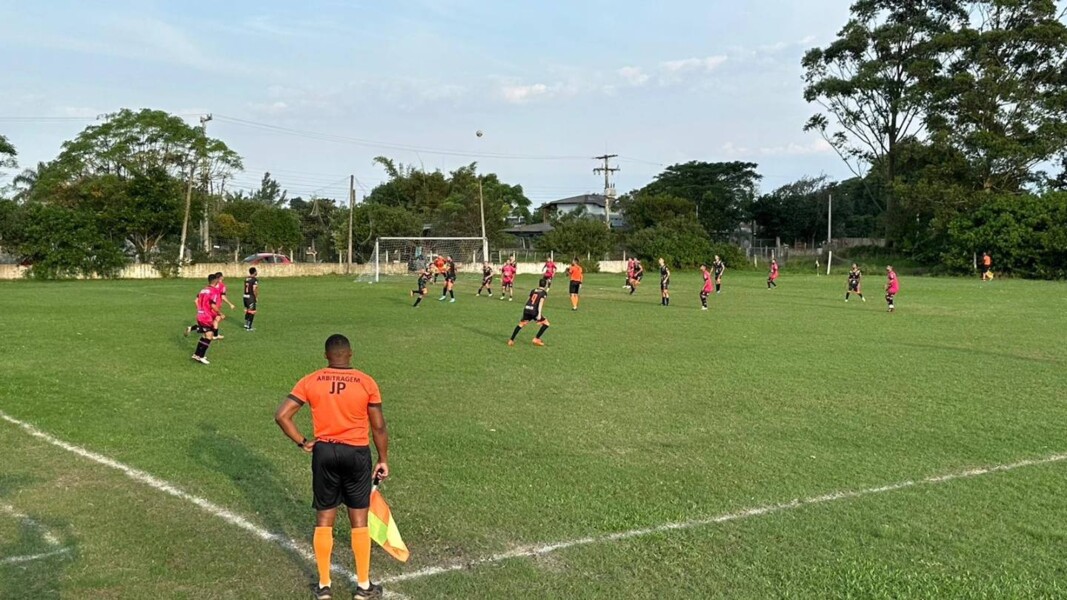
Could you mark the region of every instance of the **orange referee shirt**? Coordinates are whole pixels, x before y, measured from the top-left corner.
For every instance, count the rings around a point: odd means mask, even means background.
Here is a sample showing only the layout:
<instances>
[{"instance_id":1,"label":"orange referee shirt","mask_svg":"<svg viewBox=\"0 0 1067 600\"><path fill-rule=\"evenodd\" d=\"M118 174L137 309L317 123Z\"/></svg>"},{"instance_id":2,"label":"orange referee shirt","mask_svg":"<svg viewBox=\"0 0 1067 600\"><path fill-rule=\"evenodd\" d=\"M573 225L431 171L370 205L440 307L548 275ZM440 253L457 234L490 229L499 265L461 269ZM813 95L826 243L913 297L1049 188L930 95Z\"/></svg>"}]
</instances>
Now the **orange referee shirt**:
<instances>
[{"instance_id":1,"label":"orange referee shirt","mask_svg":"<svg viewBox=\"0 0 1067 600\"><path fill-rule=\"evenodd\" d=\"M573 265L569 267L570 281L576 282L580 283L583 282L583 268L579 265Z\"/></svg>"},{"instance_id":2,"label":"orange referee shirt","mask_svg":"<svg viewBox=\"0 0 1067 600\"><path fill-rule=\"evenodd\" d=\"M378 385L370 376L355 369L325 368L307 375L296 384L288 397L302 404L307 403L311 409L315 440L358 446L369 446L369 429L368 406L382 404Z\"/></svg>"}]
</instances>

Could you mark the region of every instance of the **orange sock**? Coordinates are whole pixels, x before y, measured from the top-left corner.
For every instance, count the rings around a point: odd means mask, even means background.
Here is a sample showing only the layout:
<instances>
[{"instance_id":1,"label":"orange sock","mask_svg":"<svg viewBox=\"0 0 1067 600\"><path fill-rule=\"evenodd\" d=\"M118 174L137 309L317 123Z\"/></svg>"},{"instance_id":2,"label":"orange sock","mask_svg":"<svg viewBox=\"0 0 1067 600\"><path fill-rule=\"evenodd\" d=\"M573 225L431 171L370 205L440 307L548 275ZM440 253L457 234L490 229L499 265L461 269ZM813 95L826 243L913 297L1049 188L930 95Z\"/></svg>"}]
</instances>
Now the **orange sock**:
<instances>
[{"instance_id":1,"label":"orange sock","mask_svg":"<svg viewBox=\"0 0 1067 600\"><path fill-rule=\"evenodd\" d=\"M369 586L370 582L369 569L370 571L371 543L368 527L353 528L351 532L351 540L353 552L355 557L357 578L359 586L365 589Z\"/></svg>"},{"instance_id":2,"label":"orange sock","mask_svg":"<svg viewBox=\"0 0 1067 600\"><path fill-rule=\"evenodd\" d=\"M325 587L331 585L331 558L333 543L333 531L332 527L316 527L314 534L314 549L319 575L319 585Z\"/></svg>"}]
</instances>

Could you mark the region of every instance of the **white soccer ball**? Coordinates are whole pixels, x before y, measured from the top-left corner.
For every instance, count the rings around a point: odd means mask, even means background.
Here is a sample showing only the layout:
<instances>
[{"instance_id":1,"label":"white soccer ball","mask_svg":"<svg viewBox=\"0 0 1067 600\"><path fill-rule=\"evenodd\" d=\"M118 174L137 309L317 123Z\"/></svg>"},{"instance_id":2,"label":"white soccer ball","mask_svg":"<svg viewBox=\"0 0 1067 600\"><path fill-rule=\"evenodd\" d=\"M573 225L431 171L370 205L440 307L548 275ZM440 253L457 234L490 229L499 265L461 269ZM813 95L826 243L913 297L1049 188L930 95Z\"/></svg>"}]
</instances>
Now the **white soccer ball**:
<instances>
[{"instance_id":1,"label":"white soccer ball","mask_svg":"<svg viewBox=\"0 0 1067 600\"><path fill-rule=\"evenodd\" d=\"M480 138L483 137L484 133L482 130L477 130L476 132L476 136Z\"/></svg>"}]
</instances>

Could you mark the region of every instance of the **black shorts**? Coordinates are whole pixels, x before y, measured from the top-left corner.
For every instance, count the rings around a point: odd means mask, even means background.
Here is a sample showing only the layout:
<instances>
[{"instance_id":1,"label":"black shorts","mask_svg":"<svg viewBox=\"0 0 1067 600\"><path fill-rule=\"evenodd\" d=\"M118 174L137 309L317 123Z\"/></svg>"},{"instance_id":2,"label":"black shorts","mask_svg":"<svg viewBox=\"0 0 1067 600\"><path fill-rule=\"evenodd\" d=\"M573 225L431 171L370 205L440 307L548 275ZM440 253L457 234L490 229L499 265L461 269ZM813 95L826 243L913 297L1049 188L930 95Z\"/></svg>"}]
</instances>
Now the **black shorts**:
<instances>
[{"instance_id":1,"label":"black shorts","mask_svg":"<svg viewBox=\"0 0 1067 600\"><path fill-rule=\"evenodd\" d=\"M250 297L243 297L243 303L246 310L252 310L252 311L256 310L257 304L257 299Z\"/></svg>"},{"instance_id":2,"label":"black shorts","mask_svg":"<svg viewBox=\"0 0 1067 600\"><path fill-rule=\"evenodd\" d=\"M849 280L848 288L850 292L856 292L859 290L860 282L857 280Z\"/></svg>"},{"instance_id":3,"label":"black shorts","mask_svg":"<svg viewBox=\"0 0 1067 600\"><path fill-rule=\"evenodd\" d=\"M581 282L571 281L569 284L569 293L576 295L580 294L581 287L582 283Z\"/></svg>"},{"instance_id":4,"label":"black shorts","mask_svg":"<svg viewBox=\"0 0 1067 600\"><path fill-rule=\"evenodd\" d=\"M667 291L665 290L669 290L670 281L668 280L662 280L660 285L661 289L662 290Z\"/></svg>"},{"instance_id":5,"label":"black shorts","mask_svg":"<svg viewBox=\"0 0 1067 600\"><path fill-rule=\"evenodd\" d=\"M456 277L455 276L445 275L445 281L454 283L456 281Z\"/></svg>"},{"instance_id":6,"label":"black shorts","mask_svg":"<svg viewBox=\"0 0 1067 600\"><path fill-rule=\"evenodd\" d=\"M218 329L214 327L200 324L193 325L192 331L202 334L211 333L214 335L218 335Z\"/></svg>"},{"instance_id":7,"label":"black shorts","mask_svg":"<svg viewBox=\"0 0 1067 600\"><path fill-rule=\"evenodd\" d=\"M483 278L483 286L487 286L491 285L493 278L491 277L485 277L487 278Z\"/></svg>"},{"instance_id":8,"label":"black shorts","mask_svg":"<svg viewBox=\"0 0 1067 600\"><path fill-rule=\"evenodd\" d=\"M546 320L543 316L539 319L536 311L524 310L521 320L523 322L536 322L540 323Z\"/></svg>"},{"instance_id":9,"label":"black shorts","mask_svg":"<svg viewBox=\"0 0 1067 600\"><path fill-rule=\"evenodd\" d=\"M312 461L314 505L315 510L327 510L335 508L342 503L350 508L359 509L368 508L372 483L372 469L370 448L366 446L360 447L334 443L318 442L313 449Z\"/></svg>"}]
</instances>

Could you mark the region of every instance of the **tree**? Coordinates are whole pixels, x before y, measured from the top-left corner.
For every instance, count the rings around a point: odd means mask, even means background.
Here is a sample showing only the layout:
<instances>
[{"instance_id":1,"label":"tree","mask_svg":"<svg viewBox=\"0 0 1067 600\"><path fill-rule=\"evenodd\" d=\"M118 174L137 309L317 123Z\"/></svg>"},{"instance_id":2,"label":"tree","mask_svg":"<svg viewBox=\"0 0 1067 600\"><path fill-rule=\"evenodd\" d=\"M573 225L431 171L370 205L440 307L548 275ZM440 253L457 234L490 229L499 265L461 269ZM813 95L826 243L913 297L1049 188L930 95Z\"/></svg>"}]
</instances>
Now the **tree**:
<instances>
[{"instance_id":1,"label":"tree","mask_svg":"<svg viewBox=\"0 0 1067 600\"><path fill-rule=\"evenodd\" d=\"M264 206L252 214L249 222L251 239L256 246L277 253L284 249L289 249L290 251L300 244L302 237L299 220L293 212L285 209L272 206Z\"/></svg>"},{"instance_id":2,"label":"tree","mask_svg":"<svg viewBox=\"0 0 1067 600\"><path fill-rule=\"evenodd\" d=\"M566 257L577 256L583 259L590 256L594 260L598 260L606 255L612 248L614 241L613 235L604 225L603 221L586 218L580 214L569 213L552 222L554 229L540 238L537 243L539 249L547 252L551 251ZM586 265L588 270L591 265Z\"/></svg>"},{"instance_id":3,"label":"tree","mask_svg":"<svg viewBox=\"0 0 1067 600\"><path fill-rule=\"evenodd\" d=\"M17 153L15 148L4 135L0 134L0 168L12 168L17 166L16 158ZM0 170L0 177L2 177L4 173ZM4 190L0 189L0 193Z\"/></svg>"},{"instance_id":4,"label":"tree","mask_svg":"<svg viewBox=\"0 0 1067 600\"><path fill-rule=\"evenodd\" d=\"M13 178L12 183L16 190L15 199L19 201L26 200L36 185L47 168L47 163L43 162L38 162L36 167L32 169L28 168L24 170Z\"/></svg>"},{"instance_id":5,"label":"tree","mask_svg":"<svg viewBox=\"0 0 1067 600\"><path fill-rule=\"evenodd\" d=\"M81 276L86 277L95 276L114 277L129 260L122 251L120 241L101 228L98 222L91 213L53 205L33 204L26 206L20 224L18 254L32 264L29 276L41 279L54 279Z\"/></svg>"},{"instance_id":6,"label":"tree","mask_svg":"<svg viewBox=\"0 0 1067 600\"><path fill-rule=\"evenodd\" d=\"M656 176L654 181L640 190L639 194L659 195L663 194L689 200L696 205L698 220L709 233L725 236L735 231L746 216L754 199L758 182L763 177L756 172L758 164L743 162L715 163L692 161L684 164L672 165Z\"/></svg>"},{"instance_id":7,"label":"tree","mask_svg":"<svg viewBox=\"0 0 1067 600\"><path fill-rule=\"evenodd\" d=\"M697 213L697 208L694 202L685 198L680 198L666 194L643 194L640 193L621 197L617 207L626 215L626 221L630 228L638 230L653 226L663 221L679 217L689 218L695 220Z\"/></svg>"},{"instance_id":8,"label":"tree","mask_svg":"<svg viewBox=\"0 0 1067 600\"><path fill-rule=\"evenodd\" d=\"M332 200L313 197L306 201L300 198L295 198L289 201L290 210L294 212L300 220L303 237L303 245L307 248L314 248L318 259L329 258L335 254L332 233L333 223L339 212L337 204Z\"/></svg>"},{"instance_id":9,"label":"tree","mask_svg":"<svg viewBox=\"0 0 1067 600\"><path fill-rule=\"evenodd\" d=\"M364 203L355 207L352 215L353 225L353 251L358 262L365 262L372 257L375 241L378 237L414 237L422 234L421 220L409 210L403 207ZM348 209L342 209L337 212L332 231L335 248L343 248L347 253L349 213Z\"/></svg>"},{"instance_id":10,"label":"tree","mask_svg":"<svg viewBox=\"0 0 1067 600\"><path fill-rule=\"evenodd\" d=\"M265 172L261 180L260 187L250 193L249 200L256 203L265 204L272 207L284 207L287 201L287 191L282 189L280 185L276 180L272 178L271 173Z\"/></svg>"},{"instance_id":11,"label":"tree","mask_svg":"<svg viewBox=\"0 0 1067 600\"><path fill-rule=\"evenodd\" d=\"M663 257L668 264L678 268L692 268L710 260L712 253L712 246L705 230L695 219L683 217L671 217L653 226L642 229L632 234L628 240L628 247L637 256L650 262Z\"/></svg>"},{"instance_id":12,"label":"tree","mask_svg":"<svg viewBox=\"0 0 1067 600\"><path fill-rule=\"evenodd\" d=\"M1019 192L1026 184L1039 180L1034 168L1063 152L1067 145L1067 26L1062 22L1067 9L1059 13L1054 0L985 0L970 3L970 21L946 39L945 72L936 89L936 105L926 120L935 141L959 151L975 168L974 188L986 191Z\"/></svg>"},{"instance_id":13,"label":"tree","mask_svg":"<svg viewBox=\"0 0 1067 600\"><path fill-rule=\"evenodd\" d=\"M940 67L940 46L943 36L967 17L959 0L857 0L851 7L851 18L828 47L811 49L803 57L805 101L819 105L823 110L810 118L804 130L819 132L857 176L863 176L866 167L877 162L881 165L885 182L892 182L896 175L897 148L902 139L918 135L922 128L925 112L930 103L931 89Z\"/></svg>"}]
</instances>

